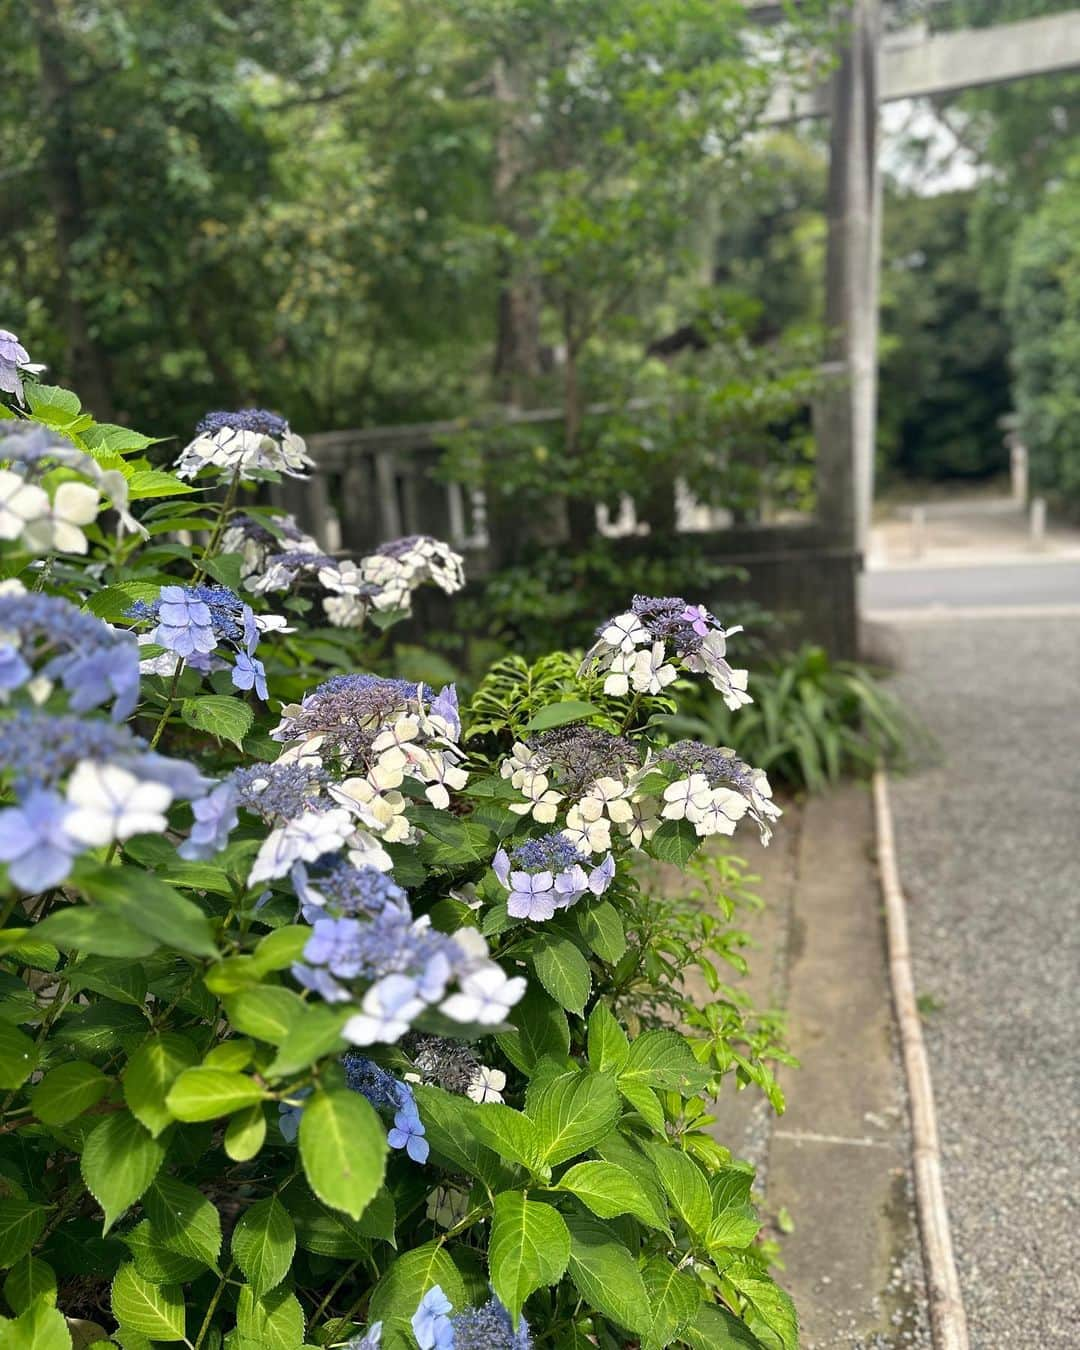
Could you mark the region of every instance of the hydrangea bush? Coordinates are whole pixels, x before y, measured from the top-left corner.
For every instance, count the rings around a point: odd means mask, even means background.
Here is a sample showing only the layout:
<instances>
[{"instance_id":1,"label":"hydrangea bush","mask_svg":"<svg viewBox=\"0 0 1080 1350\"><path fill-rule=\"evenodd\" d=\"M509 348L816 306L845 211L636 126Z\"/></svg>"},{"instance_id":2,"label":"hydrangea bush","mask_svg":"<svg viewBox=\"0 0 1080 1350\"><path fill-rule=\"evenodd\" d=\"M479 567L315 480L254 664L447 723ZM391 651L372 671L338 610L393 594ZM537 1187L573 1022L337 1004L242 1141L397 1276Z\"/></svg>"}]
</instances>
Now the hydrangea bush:
<instances>
[{"instance_id":1,"label":"hydrangea bush","mask_svg":"<svg viewBox=\"0 0 1080 1350\"><path fill-rule=\"evenodd\" d=\"M709 1134L708 1102L726 1074L781 1098L765 1061L780 1055L773 1034L722 982L723 963L743 964L729 919L742 871L723 853L690 863L703 842L749 818L765 841L778 814L764 775L721 749L657 737L676 676L706 677L734 708L747 701L745 673L728 664L726 631L702 606L640 596L601 626L582 664L559 653L535 665L502 661L463 710L452 686L437 690L370 669L376 631L407 613L416 586L461 587L461 559L436 539L401 539L364 558L327 557L290 519L259 503L262 484L311 469L303 440L265 409L207 415L169 472L148 461L149 438L92 420L72 393L40 383L14 337L0 339L0 998L0 1267L4 1271L0 1346L290 1350L313 1346L496 1350L500 1347L795 1347L795 1312L772 1280L751 1197L753 1174ZM712 903L669 904L656 894L658 863L700 872ZM715 1000L695 1007L680 982L696 967Z\"/></svg>"}]
</instances>

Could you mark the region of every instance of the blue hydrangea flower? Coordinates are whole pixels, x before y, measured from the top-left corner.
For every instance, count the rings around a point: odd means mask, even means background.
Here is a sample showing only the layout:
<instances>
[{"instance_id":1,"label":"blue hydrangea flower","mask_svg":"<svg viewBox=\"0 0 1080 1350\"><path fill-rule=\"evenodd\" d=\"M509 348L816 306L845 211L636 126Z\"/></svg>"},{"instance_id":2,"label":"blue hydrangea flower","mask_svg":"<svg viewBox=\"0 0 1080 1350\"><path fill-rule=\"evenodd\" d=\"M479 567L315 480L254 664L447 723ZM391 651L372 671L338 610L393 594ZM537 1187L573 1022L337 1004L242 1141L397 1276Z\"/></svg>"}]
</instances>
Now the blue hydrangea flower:
<instances>
[{"instance_id":1,"label":"blue hydrangea flower","mask_svg":"<svg viewBox=\"0 0 1080 1350\"><path fill-rule=\"evenodd\" d=\"M0 690L9 691L19 688L31 678L32 669L22 656L18 648L8 644L0 645Z\"/></svg>"},{"instance_id":2,"label":"blue hydrangea flower","mask_svg":"<svg viewBox=\"0 0 1080 1350\"><path fill-rule=\"evenodd\" d=\"M356 867L342 857L328 857L309 865L302 862L295 864L290 875L292 883L301 902L301 912L306 921L312 922L328 913L344 916L364 914L372 917L388 907L407 910L407 893L386 874L371 866Z\"/></svg>"},{"instance_id":3,"label":"blue hydrangea flower","mask_svg":"<svg viewBox=\"0 0 1080 1350\"><path fill-rule=\"evenodd\" d=\"M232 830L238 822L237 795L235 786L229 782L220 784L205 796L193 802L194 824L188 838L178 848L179 855L186 860L205 860L214 856L226 846Z\"/></svg>"},{"instance_id":4,"label":"blue hydrangea flower","mask_svg":"<svg viewBox=\"0 0 1080 1350\"><path fill-rule=\"evenodd\" d=\"M424 1294L416 1311L411 1320L412 1329L421 1350L454 1350L454 1332L448 1315L452 1309L452 1304L439 1285L435 1285Z\"/></svg>"},{"instance_id":5,"label":"blue hydrangea flower","mask_svg":"<svg viewBox=\"0 0 1080 1350\"><path fill-rule=\"evenodd\" d=\"M254 690L257 696L265 701L268 697L268 690L265 669L262 662L245 651L241 651L237 654L231 677L233 686L242 690Z\"/></svg>"},{"instance_id":6,"label":"blue hydrangea flower","mask_svg":"<svg viewBox=\"0 0 1080 1350\"><path fill-rule=\"evenodd\" d=\"M287 1143L295 1143L297 1138L304 1107L303 1100L278 1103L278 1124L280 1132ZM305 1099L311 1095L312 1088L308 1087L299 1090L293 1094L295 1098Z\"/></svg>"},{"instance_id":7,"label":"blue hydrangea flower","mask_svg":"<svg viewBox=\"0 0 1080 1350\"><path fill-rule=\"evenodd\" d=\"M377 1109L393 1112L393 1126L388 1133L388 1142L392 1148L405 1150L412 1160L423 1165L429 1154L429 1146L412 1089L409 1084L398 1080L371 1060L351 1050L342 1059L348 1086L353 1090L361 1093Z\"/></svg>"},{"instance_id":8,"label":"blue hydrangea flower","mask_svg":"<svg viewBox=\"0 0 1080 1350\"><path fill-rule=\"evenodd\" d=\"M382 1344L381 1335L383 1323L380 1321L372 1324L362 1336L351 1340L347 1343L346 1350L380 1350Z\"/></svg>"},{"instance_id":9,"label":"blue hydrangea flower","mask_svg":"<svg viewBox=\"0 0 1080 1350\"><path fill-rule=\"evenodd\" d=\"M35 788L20 805L0 811L0 861L8 863L9 879L26 892L37 892L58 884L69 875L74 856L84 847L66 833L65 821L70 812L70 806L57 792Z\"/></svg>"},{"instance_id":10,"label":"blue hydrangea flower","mask_svg":"<svg viewBox=\"0 0 1080 1350\"><path fill-rule=\"evenodd\" d=\"M388 1142L392 1148L405 1150L410 1158L419 1164L424 1164L428 1159L430 1147L425 1137L425 1130L410 1093L409 1104L394 1114L394 1126L387 1134Z\"/></svg>"},{"instance_id":11,"label":"blue hydrangea flower","mask_svg":"<svg viewBox=\"0 0 1080 1350\"><path fill-rule=\"evenodd\" d=\"M162 587L157 609L158 624L153 634L153 641L185 658L197 653L211 653L217 645L209 605L179 585Z\"/></svg>"},{"instance_id":12,"label":"blue hydrangea flower","mask_svg":"<svg viewBox=\"0 0 1080 1350\"><path fill-rule=\"evenodd\" d=\"M516 1333L509 1312L497 1297L493 1296L488 1302L480 1307L468 1309L452 1318L455 1350L531 1350L532 1340L526 1320L522 1315Z\"/></svg>"}]
</instances>

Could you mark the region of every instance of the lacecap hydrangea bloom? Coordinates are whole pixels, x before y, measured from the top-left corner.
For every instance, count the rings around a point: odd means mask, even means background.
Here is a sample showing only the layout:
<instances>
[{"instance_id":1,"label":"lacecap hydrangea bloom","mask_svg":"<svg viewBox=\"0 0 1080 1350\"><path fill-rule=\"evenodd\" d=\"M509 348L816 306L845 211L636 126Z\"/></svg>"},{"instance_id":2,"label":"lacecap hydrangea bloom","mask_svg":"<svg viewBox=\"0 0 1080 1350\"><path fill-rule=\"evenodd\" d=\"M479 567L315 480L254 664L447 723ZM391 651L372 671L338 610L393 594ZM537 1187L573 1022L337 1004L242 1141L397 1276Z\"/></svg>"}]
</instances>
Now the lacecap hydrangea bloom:
<instances>
[{"instance_id":1,"label":"lacecap hydrangea bloom","mask_svg":"<svg viewBox=\"0 0 1080 1350\"><path fill-rule=\"evenodd\" d=\"M252 609L227 587L215 584L200 584L195 586L165 585L154 602L138 601L127 610L126 618L155 624L148 639L173 654L173 660L157 658L146 664L154 674L170 674L176 667L176 657L197 670L205 672L228 665L214 654L224 648L233 656L231 679L234 687L255 692L264 701L268 696L265 667L255 656L261 633L259 622Z\"/></svg>"},{"instance_id":2,"label":"lacecap hydrangea bloom","mask_svg":"<svg viewBox=\"0 0 1080 1350\"><path fill-rule=\"evenodd\" d=\"M660 813L664 819L688 819L699 835L732 834L738 821L747 814L758 826L762 844L768 844L772 833L772 824L783 813L775 802L765 772L747 765L729 748L708 746L696 741L684 740L667 747L658 754L659 762L677 765L684 775L669 783L663 792Z\"/></svg>"},{"instance_id":3,"label":"lacecap hydrangea bloom","mask_svg":"<svg viewBox=\"0 0 1080 1350\"><path fill-rule=\"evenodd\" d=\"M558 832L524 842L511 850L499 849L493 860L492 867L499 881L508 891L507 911L511 917L541 921L552 918L557 910L569 908L587 894L602 896L616 874L614 858L609 852L599 865L586 868L590 855Z\"/></svg>"},{"instance_id":4,"label":"lacecap hydrangea bloom","mask_svg":"<svg viewBox=\"0 0 1080 1350\"><path fill-rule=\"evenodd\" d=\"M496 1296L480 1307L466 1309L452 1317L453 1306L439 1285L435 1285L424 1294L411 1323L420 1350L530 1350L532 1340L525 1318L521 1317L515 1331L510 1313Z\"/></svg>"},{"instance_id":5,"label":"lacecap hydrangea bloom","mask_svg":"<svg viewBox=\"0 0 1080 1350\"><path fill-rule=\"evenodd\" d=\"M611 618L597 630L597 640L586 653L579 673L606 672L604 692L616 696L632 694L658 694L678 676L677 661L688 672L705 674L732 711L752 701L747 691L748 671L732 668L726 658L726 639L742 629L736 626L726 630L703 606L690 604L680 597L650 597L635 596L629 611Z\"/></svg>"},{"instance_id":6,"label":"lacecap hydrangea bloom","mask_svg":"<svg viewBox=\"0 0 1080 1350\"><path fill-rule=\"evenodd\" d=\"M255 477L262 471L282 473L292 477L305 477L314 466L302 438L290 429L288 422L278 414L264 409L251 408L232 412L220 411L208 413L197 425L194 439L185 447L175 464L175 471L180 478L192 478L205 469L218 469L225 475L247 479Z\"/></svg>"},{"instance_id":7,"label":"lacecap hydrangea bloom","mask_svg":"<svg viewBox=\"0 0 1080 1350\"><path fill-rule=\"evenodd\" d=\"M7 330L0 329L0 391L11 394L22 404L24 397L22 374L30 364L29 352L21 343L15 334Z\"/></svg>"}]
</instances>

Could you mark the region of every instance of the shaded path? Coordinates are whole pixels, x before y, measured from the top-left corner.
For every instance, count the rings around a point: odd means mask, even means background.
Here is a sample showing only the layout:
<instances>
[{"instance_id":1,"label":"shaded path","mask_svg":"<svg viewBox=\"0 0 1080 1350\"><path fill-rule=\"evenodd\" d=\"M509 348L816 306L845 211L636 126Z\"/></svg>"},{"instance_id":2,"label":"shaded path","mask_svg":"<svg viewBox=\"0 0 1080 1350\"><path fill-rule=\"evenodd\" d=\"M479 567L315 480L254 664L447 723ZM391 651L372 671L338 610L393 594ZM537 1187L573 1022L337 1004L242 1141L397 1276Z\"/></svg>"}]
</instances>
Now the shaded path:
<instances>
[{"instance_id":1,"label":"shaded path","mask_svg":"<svg viewBox=\"0 0 1080 1350\"><path fill-rule=\"evenodd\" d=\"M894 689L939 739L943 762L891 783L900 868L908 899L917 991L938 1006L927 1015L926 1030L944 1154L945 1183L973 1350L1065 1350L1080 1343L1080 1071L1080 941L1080 619L1035 618L904 625L895 629L901 640L903 668Z\"/></svg>"}]
</instances>

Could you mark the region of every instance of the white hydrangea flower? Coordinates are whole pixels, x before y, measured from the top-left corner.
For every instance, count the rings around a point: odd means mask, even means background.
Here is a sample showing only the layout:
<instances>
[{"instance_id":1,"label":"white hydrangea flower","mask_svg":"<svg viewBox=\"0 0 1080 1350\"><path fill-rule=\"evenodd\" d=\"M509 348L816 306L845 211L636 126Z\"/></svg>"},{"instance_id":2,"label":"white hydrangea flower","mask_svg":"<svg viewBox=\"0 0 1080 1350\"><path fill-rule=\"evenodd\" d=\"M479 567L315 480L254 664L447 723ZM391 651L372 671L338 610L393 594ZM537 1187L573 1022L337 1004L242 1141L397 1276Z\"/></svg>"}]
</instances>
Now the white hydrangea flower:
<instances>
[{"instance_id":1,"label":"white hydrangea flower","mask_svg":"<svg viewBox=\"0 0 1080 1350\"><path fill-rule=\"evenodd\" d=\"M413 834L405 813L407 801L401 793L395 790L383 792L367 778L357 777L346 780L340 784L331 784L328 789L329 795L357 817L387 843L408 841Z\"/></svg>"},{"instance_id":2,"label":"white hydrangea flower","mask_svg":"<svg viewBox=\"0 0 1080 1350\"><path fill-rule=\"evenodd\" d=\"M84 555L88 550L88 543L82 527L96 520L100 504L100 495L97 489L88 484L66 480L56 488L51 505L46 513L28 524L24 536L29 546L38 552L54 551Z\"/></svg>"},{"instance_id":3,"label":"white hydrangea flower","mask_svg":"<svg viewBox=\"0 0 1080 1350\"><path fill-rule=\"evenodd\" d=\"M596 780L577 803L584 820L597 820L603 812L613 823L622 824L632 819L632 808L628 798L631 789L626 784L615 778L606 776Z\"/></svg>"},{"instance_id":4,"label":"white hydrangea flower","mask_svg":"<svg viewBox=\"0 0 1080 1350\"><path fill-rule=\"evenodd\" d=\"M499 965L487 962L460 977L460 991L452 995L441 1004L441 1011L453 1020L462 1023L477 1023L483 1025L494 1025L504 1021L510 1009L520 1001L526 991L526 980L519 976L508 977Z\"/></svg>"},{"instance_id":5,"label":"white hydrangea flower","mask_svg":"<svg viewBox=\"0 0 1080 1350\"><path fill-rule=\"evenodd\" d=\"M638 616L630 611L612 618L600 633L600 640L613 649L625 653L632 653L637 647L649 643L650 635Z\"/></svg>"},{"instance_id":6,"label":"white hydrangea flower","mask_svg":"<svg viewBox=\"0 0 1080 1350\"><path fill-rule=\"evenodd\" d=\"M609 852L611 848L611 820L604 815L588 821L583 815L579 806L575 804L569 809L562 834L581 851L593 854Z\"/></svg>"},{"instance_id":7,"label":"white hydrangea flower","mask_svg":"<svg viewBox=\"0 0 1080 1350\"><path fill-rule=\"evenodd\" d=\"M665 819L676 820L687 818L693 819L695 814L702 812L709 806L712 791L705 776L699 773L693 773L687 778L677 780L666 787L663 794L665 804L661 812Z\"/></svg>"},{"instance_id":8,"label":"white hydrangea flower","mask_svg":"<svg viewBox=\"0 0 1080 1350\"><path fill-rule=\"evenodd\" d=\"M29 523L47 516L50 506L48 495L41 487L30 483L20 475L8 469L0 469L0 539L15 540L21 537Z\"/></svg>"},{"instance_id":9,"label":"white hydrangea flower","mask_svg":"<svg viewBox=\"0 0 1080 1350\"><path fill-rule=\"evenodd\" d=\"M416 980L400 973L392 973L381 978L368 989L361 1002L362 1012L349 1018L342 1029L342 1036L353 1045L364 1046L377 1043L393 1044L408 1031L412 1022L426 1007L424 1000L417 996Z\"/></svg>"},{"instance_id":10,"label":"white hydrangea flower","mask_svg":"<svg viewBox=\"0 0 1080 1350\"><path fill-rule=\"evenodd\" d=\"M620 830L634 848L641 848L642 844L652 838L661 823L658 804L654 797L645 797L630 801L631 819L620 824Z\"/></svg>"},{"instance_id":11,"label":"white hydrangea flower","mask_svg":"<svg viewBox=\"0 0 1080 1350\"><path fill-rule=\"evenodd\" d=\"M750 805L744 796L730 789L719 787L711 790L708 802L703 807L693 801L687 804L686 817L694 826L698 836L707 837L715 834L732 835L738 822L748 811Z\"/></svg>"},{"instance_id":12,"label":"white hydrangea flower","mask_svg":"<svg viewBox=\"0 0 1080 1350\"><path fill-rule=\"evenodd\" d=\"M68 834L87 846L98 847L142 833L163 833L168 825L165 813L173 799L172 790L164 784L143 780L119 766L84 760L77 765L68 783L67 799L72 809L64 819L64 828Z\"/></svg>"},{"instance_id":13,"label":"white hydrangea flower","mask_svg":"<svg viewBox=\"0 0 1080 1350\"><path fill-rule=\"evenodd\" d=\"M343 808L334 808L325 812L305 811L302 815L271 831L260 847L248 879L248 886L286 875L296 861L312 862L326 853L340 848L354 831L355 827L351 813Z\"/></svg>"},{"instance_id":14,"label":"white hydrangea flower","mask_svg":"<svg viewBox=\"0 0 1080 1350\"><path fill-rule=\"evenodd\" d=\"M506 1084L506 1074L500 1070L480 1065L466 1091L466 1095L476 1103L503 1103L502 1091Z\"/></svg>"}]
</instances>

